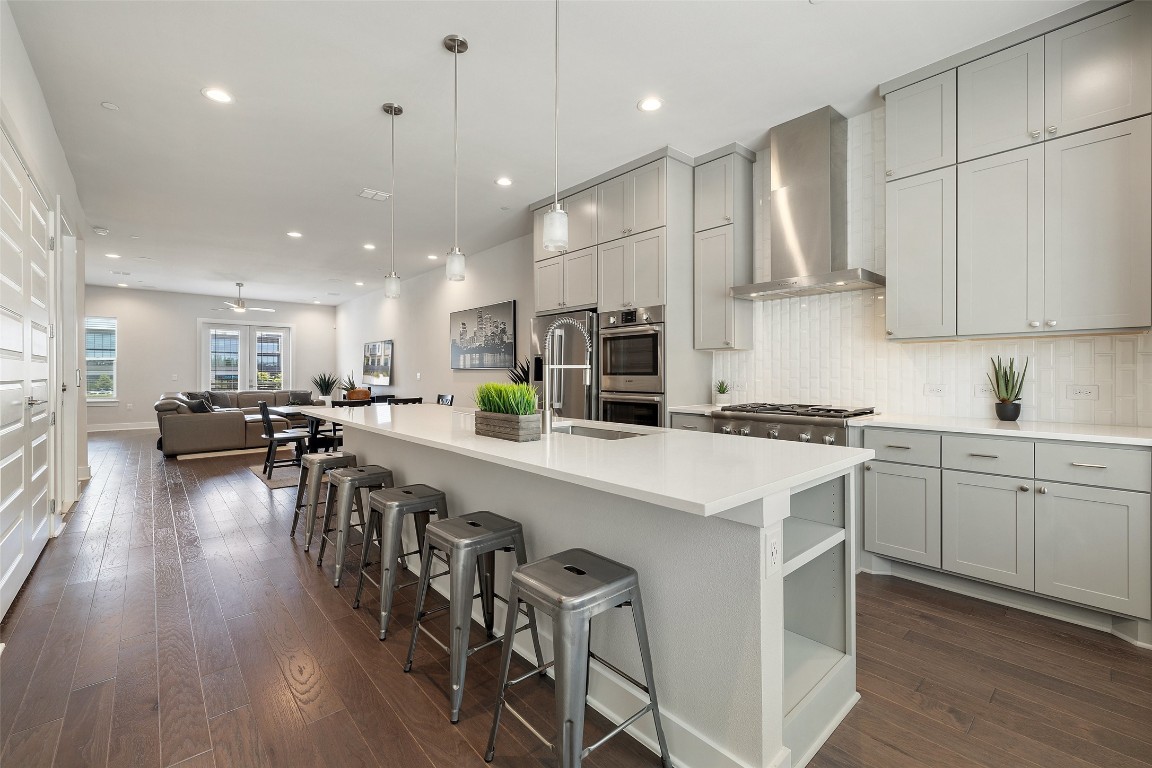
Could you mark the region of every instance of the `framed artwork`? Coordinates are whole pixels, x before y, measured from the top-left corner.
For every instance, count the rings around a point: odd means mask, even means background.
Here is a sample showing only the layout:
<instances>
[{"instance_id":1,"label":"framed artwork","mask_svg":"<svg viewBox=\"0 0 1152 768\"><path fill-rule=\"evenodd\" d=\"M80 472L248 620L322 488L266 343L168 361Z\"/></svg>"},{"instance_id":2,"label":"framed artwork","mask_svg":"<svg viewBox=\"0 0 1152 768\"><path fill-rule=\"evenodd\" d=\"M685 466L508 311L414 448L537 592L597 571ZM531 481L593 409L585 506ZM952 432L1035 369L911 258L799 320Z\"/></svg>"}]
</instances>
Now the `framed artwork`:
<instances>
[{"instance_id":1,"label":"framed artwork","mask_svg":"<svg viewBox=\"0 0 1152 768\"><path fill-rule=\"evenodd\" d=\"M367 385L390 386L392 368L393 340L377 341L364 344L362 379L362 384Z\"/></svg>"},{"instance_id":2,"label":"framed artwork","mask_svg":"<svg viewBox=\"0 0 1152 768\"><path fill-rule=\"evenodd\" d=\"M507 369L514 365L516 356L515 335L515 300L450 313L450 334L451 368L457 370L486 369Z\"/></svg>"}]
</instances>

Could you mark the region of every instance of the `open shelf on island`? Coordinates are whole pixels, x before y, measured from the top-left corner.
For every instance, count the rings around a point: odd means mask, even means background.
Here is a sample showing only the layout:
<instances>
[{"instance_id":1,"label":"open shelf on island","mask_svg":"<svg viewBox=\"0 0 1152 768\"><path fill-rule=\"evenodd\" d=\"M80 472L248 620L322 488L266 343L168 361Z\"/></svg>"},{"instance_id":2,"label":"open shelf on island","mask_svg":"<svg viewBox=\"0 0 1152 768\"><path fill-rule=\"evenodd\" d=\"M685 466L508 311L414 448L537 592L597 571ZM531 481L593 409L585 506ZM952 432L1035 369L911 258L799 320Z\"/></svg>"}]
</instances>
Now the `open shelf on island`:
<instances>
[{"instance_id":1,"label":"open shelf on island","mask_svg":"<svg viewBox=\"0 0 1152 768\"><path fill-rule=\"evenodd\" d=\"M784 556L783 573L785 577L800 567L810 562L839 543L845 541L845 531L843 527L813 521L798 517L787 517L783 522L783 552Z\"/></svg>"},{"instance_id":2,"label":"open shelf on island","mask_svg":"<svg viewBox=\"0 0 1152 768\"><path fill-rule=\"evenodd\" d=\"M783 708L786 715L796 707L845 656L843 652L785 629L783 636L784 679L783 684Z\"/></svg>"}]
</instances>

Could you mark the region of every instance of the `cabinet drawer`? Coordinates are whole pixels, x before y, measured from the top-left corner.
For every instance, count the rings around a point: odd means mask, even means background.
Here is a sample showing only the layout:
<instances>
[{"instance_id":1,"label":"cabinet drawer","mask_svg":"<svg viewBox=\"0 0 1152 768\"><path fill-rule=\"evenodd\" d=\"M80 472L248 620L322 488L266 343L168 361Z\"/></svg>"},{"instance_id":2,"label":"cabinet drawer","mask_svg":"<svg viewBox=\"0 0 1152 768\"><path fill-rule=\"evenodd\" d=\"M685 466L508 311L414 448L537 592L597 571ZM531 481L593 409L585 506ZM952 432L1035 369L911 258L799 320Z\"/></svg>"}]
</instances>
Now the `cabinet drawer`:
<instances>
[{"instance_id":1,"label":"cabinet drawer","mask_svg":"<svg viewBox=\"0 0 1152 768\"><path fill-rule=\"evenodd\" d=\"M1152 490L1152 455L1146 451L1085 445L1068 445L1037 443L1036 448L1036 479L1147 492Z\"/></svg>"},{"instance_id":2,"label":"cabinet drawer","mask_svg":"<svg viewBox=\"0 0 1152 768\"><path fill-rule=\"evenodd\" d=\"M1034 476L1034 444L1029 441L1012 440L944 435L942 439L942 463L945 468L1019 477L1030 478Z\"/></svg>"},{"instance_id":3,"label":"cabinet drawer","mask_svg":"<svg viewBox=\"0 0 1152 768\"><path fill-rule=\"evenodd\" d=\"M941 444L939 435L911 432L899 430L865 429L864 446L875 451L877 460L939 467L941 462Z\"/></svg>"},{"instance_id":4,"label":"cabinet drawer","mask_svg":"<svg viewBox=\"0 0 1152 768\"><path fill-rule=\"evenodd\" d=\"M670 413L670 427L673 429L680 429L705 433L711 433L713 430L713 422L710 416L692 414L674 413Z\"/></svg>"}]
</instances>

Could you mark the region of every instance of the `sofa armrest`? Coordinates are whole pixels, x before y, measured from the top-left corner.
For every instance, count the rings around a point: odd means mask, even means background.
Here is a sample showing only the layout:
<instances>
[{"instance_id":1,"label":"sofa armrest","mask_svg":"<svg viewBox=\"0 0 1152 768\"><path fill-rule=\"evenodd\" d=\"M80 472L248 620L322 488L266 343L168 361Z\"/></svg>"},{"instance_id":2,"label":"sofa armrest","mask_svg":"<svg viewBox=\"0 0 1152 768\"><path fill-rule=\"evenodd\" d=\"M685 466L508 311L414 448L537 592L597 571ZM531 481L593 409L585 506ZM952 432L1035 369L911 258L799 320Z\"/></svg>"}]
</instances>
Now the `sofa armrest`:
<instances>
[{"instance_id":1,"label":"sofa armrest","mask_svg":"<svg viewBox=\"0 0 1152 768\"><path fill-rule=\"evenodd\" d=\"M243 415L236 411L195 414L191 413L167 415L161 421L161 448L165 456L221 450L245 448L245 421Z\"/></svg>"}]
</instances>

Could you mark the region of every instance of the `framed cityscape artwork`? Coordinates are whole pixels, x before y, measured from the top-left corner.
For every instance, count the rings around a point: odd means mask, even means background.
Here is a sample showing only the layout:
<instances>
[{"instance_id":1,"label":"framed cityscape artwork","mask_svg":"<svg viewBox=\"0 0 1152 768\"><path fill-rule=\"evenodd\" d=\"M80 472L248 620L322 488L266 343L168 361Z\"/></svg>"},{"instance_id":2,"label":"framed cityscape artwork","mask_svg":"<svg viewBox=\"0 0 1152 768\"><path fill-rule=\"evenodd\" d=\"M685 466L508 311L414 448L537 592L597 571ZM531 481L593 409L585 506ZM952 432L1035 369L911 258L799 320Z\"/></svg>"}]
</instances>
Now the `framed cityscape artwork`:
<instances>
[{"instance_id":1,"label":"framed cityscape artwork","mask_svg":"<svg viewBox=\"0 0 1152 768\"><path fill-rule=\"evenodd\" d=\"M482 369L506 369L514 366L516 353L515 338L515 300L451 313L450 326L451 369L459 370Z\"/></svg>"},{"instance_id":2,"label":"framed cityscape artwork","mask_svg":"<svg viewBox=\"0 0 1152 768\"><path fill-rule=\"evenodd\" d=\"M393 348L392 340L372 342L364 344L362 379L364 385L390 386Z\"/></svg>"}]
</instances>

